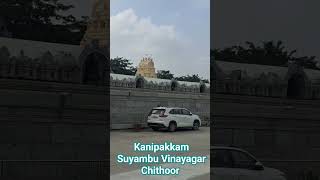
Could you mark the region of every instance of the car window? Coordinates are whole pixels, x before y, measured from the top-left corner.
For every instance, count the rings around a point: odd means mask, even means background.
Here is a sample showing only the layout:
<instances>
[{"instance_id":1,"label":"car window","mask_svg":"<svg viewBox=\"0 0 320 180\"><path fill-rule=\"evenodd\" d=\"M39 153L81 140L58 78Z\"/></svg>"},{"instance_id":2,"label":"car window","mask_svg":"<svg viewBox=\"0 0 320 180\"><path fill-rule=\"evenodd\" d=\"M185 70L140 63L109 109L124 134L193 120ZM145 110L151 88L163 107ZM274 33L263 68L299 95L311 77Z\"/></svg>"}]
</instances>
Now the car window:
<instances>
[{"instance_id":1,"label":"car window","mask_svg":"<svg viewBox=\"0 0 320 180\"><path fill-rule=\"evenodd\" d=\"M231 151L231 152L233 160L233 164L234 168L237 168L250 169L255 165L256 161L255 159L250 156L246 153L240 151L236 151L235 150Z\"/></svg>"},{"instance_id":2,"label":"car window","mask_svg":"<svg viewBox=\"0 0 320 180\"><path fill-rule=\"evenodd\" d=\"M149 116L152 114L157 114L158 115L165 112L165 109L152 109L149 114Z\"/></svg>"},{"instance_id":3,"label":"car window","mask_svg":"<svg viewBox=\"0 0 320 180\"><path fill-rule=\"evenodd\" d=\"M176 109L171 109L169 113L170 114L177 114L177 113Z\"/></svg>"},{"instance_id":4,"label":"car window","mask_svg":"<svg viewBox=\"0 0 320 180\"><path fill-rule=\"evenodd\" d=\"M211 153L211 158L213 166L213 167L217 167L232 168L232 159L230 154L229 151L225 150L212 150Z\"/></svg>"},{"instance_id":5,"label":"car window","mask_svg":"<svg viewBox=\"0 0 320 180\"><path fill-rule=\"evenodd\" d=\"M184 109L182 109L182 114L185 115L190 115L190 112Z\"/></svg>"},{"instance_id":6,"label":"car window","mask_svg":"<svg viewBox=\"0 0 320 180\"><path fill-rule=\"evenodd\" d=\"M182 114L181 109L173 109L175 110L175 114L180 114L178 115Z\"/></svg>"}]
</instances>

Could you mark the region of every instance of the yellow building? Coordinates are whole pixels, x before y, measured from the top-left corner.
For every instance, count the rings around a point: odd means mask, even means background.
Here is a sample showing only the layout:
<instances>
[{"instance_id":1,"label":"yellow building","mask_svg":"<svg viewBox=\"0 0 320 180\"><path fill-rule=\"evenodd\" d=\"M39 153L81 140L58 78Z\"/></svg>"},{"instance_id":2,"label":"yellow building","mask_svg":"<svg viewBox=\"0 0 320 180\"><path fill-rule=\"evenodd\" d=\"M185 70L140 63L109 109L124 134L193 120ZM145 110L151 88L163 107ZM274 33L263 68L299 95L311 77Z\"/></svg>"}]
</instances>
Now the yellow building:
<instances>
[{"instance_id":1,"label":"yellow building","mask_svg":"<svg viewBox=\"0 0 320 180\"><path fill-rule=\"evenodd\" d=\"M140 62L137 68L136 76L141 76L149 78L157 78L157 77L154 65L153 59L150 57L144 57Z\"/></svg>"},{"instance_id":2,"label":"yellow building","mask_svg":"<svg viewBox=\"0 0 320 180\"><path fill-rule=\"evenodd\" d=\"M89 22L87 28L87 30L81 42L81 47L85 47L86 45L91 44L94 40L98 41L99 45L99 47L103 48L107 48L109 40L109 33L110 35L109 26L109 17L110 5L109 0L95 0L94 5L93 3L93 8L90 21Z\"/></svg>"}]
</instances>

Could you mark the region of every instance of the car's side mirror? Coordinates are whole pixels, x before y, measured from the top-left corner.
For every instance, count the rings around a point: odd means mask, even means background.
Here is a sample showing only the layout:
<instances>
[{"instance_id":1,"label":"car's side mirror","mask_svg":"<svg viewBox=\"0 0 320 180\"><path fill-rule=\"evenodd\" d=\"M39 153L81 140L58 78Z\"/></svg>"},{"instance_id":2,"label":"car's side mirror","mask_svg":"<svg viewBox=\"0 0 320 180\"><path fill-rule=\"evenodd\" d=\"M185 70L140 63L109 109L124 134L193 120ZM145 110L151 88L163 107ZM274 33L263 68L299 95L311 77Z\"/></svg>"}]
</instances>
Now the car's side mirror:
<instances>
[{"instance_id":1,"label":"car's side mirror","mask_svg":"<svg viewBox=\"0 0 320 180\"><path fill-rule=\"evenodd\" d=\"M264 166L259 162L257 162L253 165L252 169L255 170L264 170Z\"/></svg>"}]
</instances>

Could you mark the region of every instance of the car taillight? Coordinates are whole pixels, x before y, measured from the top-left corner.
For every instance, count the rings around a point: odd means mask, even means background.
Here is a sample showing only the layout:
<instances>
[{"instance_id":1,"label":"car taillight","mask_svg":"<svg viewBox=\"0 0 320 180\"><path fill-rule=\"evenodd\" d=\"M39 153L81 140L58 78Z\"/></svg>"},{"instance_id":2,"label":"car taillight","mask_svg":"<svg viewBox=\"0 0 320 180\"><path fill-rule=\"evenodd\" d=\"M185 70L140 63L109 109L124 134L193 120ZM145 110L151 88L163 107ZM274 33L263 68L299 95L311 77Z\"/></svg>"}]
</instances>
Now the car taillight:
<instances>
[{"instance_id":1,"label":"car taillight","mask_svg":"<svg viewBox=\"0 0 320 180\"><path fill-rule=\"evenodd\" d=\"M159 115L159 117L167 117L168 115L163 114L166 112L162 111L161 112Z\"/></svg>"}]
</instances>

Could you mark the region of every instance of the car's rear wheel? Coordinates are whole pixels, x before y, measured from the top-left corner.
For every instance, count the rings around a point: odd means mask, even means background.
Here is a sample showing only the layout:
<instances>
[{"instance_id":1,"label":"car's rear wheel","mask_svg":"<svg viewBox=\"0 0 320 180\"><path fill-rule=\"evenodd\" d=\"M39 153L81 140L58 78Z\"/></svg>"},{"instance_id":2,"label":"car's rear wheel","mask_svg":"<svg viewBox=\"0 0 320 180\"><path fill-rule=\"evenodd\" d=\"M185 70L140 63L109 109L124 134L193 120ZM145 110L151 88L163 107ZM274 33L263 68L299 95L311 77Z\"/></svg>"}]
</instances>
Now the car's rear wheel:
<instances>
[{"instance_id":1,"label":"car's rear wheel","mask_svg":"<svg viewBox=\"0 0 320 180\"><path fill-rule=\"evenodd\" d=\"M151 128L155 131L158 131L160 129L157 127L153 127Z\"/></svg>"},{"instance_id":2,"label":"car's rear wheel","mask_svg":"<svg viewBox=\"0 0 320 180\"><path fill-rule=\"evenodd\" d=\"M169 124L168 130L171 132L177 131L176 130L177 126L176 123L172 122Z\"/></svg>"},{"instance_id":3,"label":"car's rear wheel","mask_svg":"<svg viewBox=\"0 0 320 180\"><path fill-rule=\"evenodd\" d=\"M200 124L198 121L195 121L193 124L193 128L191 129L195 130L199 130Z\"/></svg>"}]
</instances>

